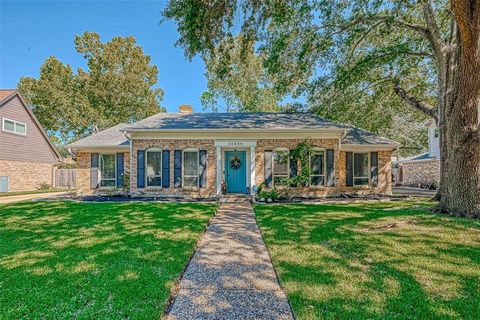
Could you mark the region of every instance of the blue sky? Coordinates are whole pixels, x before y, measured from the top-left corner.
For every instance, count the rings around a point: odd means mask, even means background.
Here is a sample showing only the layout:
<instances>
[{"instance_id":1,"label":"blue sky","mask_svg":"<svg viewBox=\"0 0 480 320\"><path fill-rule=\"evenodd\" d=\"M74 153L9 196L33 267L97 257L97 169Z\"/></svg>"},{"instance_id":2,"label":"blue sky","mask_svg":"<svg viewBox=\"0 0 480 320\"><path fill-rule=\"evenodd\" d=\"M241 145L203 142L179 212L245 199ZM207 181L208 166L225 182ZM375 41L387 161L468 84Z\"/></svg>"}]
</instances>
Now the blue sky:
<instances>
[{"instance_id":1,"label":"blue sky","mask_svg":"<svg viewBox=\"0 0 480 320\"><path fill-rule=\"evenodd\" d=\"M152 59L151 63L159 67L158 84L165 92L162 104L170 112L177 111L179 104L191 104L195 111L202 111L199 97L206 88L203 62L197 57L191 63L184 57L182 48L173 46L178 37L175 25L171 20L160 24L161 12L165 5L166 0L162 1L8 1L0 0L0 88L14 88L21 76L37 77L40 66L49 56L56 56L64 63L72 65L75 69L79 67L85 68L84 59L75 51L73 42L75 35L88 31L98 32L104 42L115 36L134 36L137 42Z\"/></svg>"}]
</instances>

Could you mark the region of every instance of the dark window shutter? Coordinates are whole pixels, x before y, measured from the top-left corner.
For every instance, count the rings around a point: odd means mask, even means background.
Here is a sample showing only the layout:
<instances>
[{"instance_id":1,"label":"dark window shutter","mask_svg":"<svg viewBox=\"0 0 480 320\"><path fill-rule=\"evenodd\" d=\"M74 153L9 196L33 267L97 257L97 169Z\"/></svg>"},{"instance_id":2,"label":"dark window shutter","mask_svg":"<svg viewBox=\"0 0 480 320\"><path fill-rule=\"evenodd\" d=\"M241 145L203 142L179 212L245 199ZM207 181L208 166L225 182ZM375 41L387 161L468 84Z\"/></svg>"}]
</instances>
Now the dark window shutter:
<instances>
[{"instance_id":1,"label":"dark window shutter","mask_svg":"<svg viewBox=\"0 0 480 320\"><path fill-rule=\"evenodd\" d=\"M207 167L207 151L205 150L200 150L199 153L199 186L200 188L204 188L206 187Z\"/></svg>"},{"instance_id":2,"label":"dark window shutter","mask_svg":"<svg viewBox=\"0 0 480 320\"><path fill-rule=\"evenodd\" d=\"M182 185L182 151L180 150L174 150L174 187L179 189Z\"/></svg>"},{"instance_id":3,"label":"dark window shutter","mask_svg":"<svg viewBox=\"0 0 480 320\"><path fill-rule=\"evenodd\" d=\"M168 150L163 150L162 153L162 187L165 188L169 188L170 182L170 175L169 177L170 169L170 151Z\"/></svg>"},{"instance_id":4,"label":"dark window shutter","mask_svg":"<svg viewBox=\"0 0 480 320\"><path fill-rule=\"evenodd\" d=\"M373 186L377 186L378 184L378 152L371 152L370 156L371 156L370 162L371 166L371 182Z\"/></svg>"},{"instance_id":5,"label":"dark window shutter","mask_svg":"<svg viewBox=\"0 0 480 320\"><path fill-rule=\"evenodd\" d=\"M346 186L353 186L353 153L351 152L346 152Z\"/></svg>"},{"instance_id":6,"label":"dark window shutter","mask_svg":"<svg viewBox=\"0 0 480 320\"><path fill-rule=\"evenodd\" d=\"M117 181L116 182L117 188L122 188L124 183L124 154L122 153L117 153L116 156L116 166L117 164L116 171L116 177Z\"/></svg>"},{"instance_id":7,"label":"dark window shutter","mask_svg":"<svg viewBox=\"0 0 480 320\"><path fill-rule=\"evenodd\" d=\"M290 166L289 170L290 178L293 178L297 176L298 174L298 163L297 159L290 158ZM295 184L291 184L292 187L297 185L295 185Z\"/></svg>"},{"instance_id":8,"label":"dark window shutter","mask_svg":"<svg viewBox=\"0 0 480 320\"><path fill-rule=\"evenodd\" d=\"M264 165L265 170L264 174L265 182L265 186L269 188L272 187L272 169L273 155L271 150L267 150L264 152L265 158L265 167Z\"/></svg>"},{"instance_id":9,"label":"dark window shutter","mask_svg":"<svg viewBox=\"0 0 480 320\"><path fill-rule=\"evenodd\" d=\"M335 185L334 166L334 150L332 149L327 149L326 152L326 167L327 181L326 186L331 187Z\"/></svg>"},{"instance_id":10,"label":"dark window shutter","mask_svg":"<svg viewBox=\"0 0 480 320\"><path fill-rule=\"evenodd\" d=\"M99 183L99 154L97 153L92 153L91 155L91 159L90 178L90 187L91 189L95 189L98 187Z\"/></svg>"},{"instance_id":11,"label":"dark window shutter","mask_svg":"<svg viewBox=\"0 0 480 320\"><path fill-rule=\"evenodd\" d=\"M145 150L137 150L137 187L140 188L144 188L145 186Z\"/></svg>"}]
</instances>

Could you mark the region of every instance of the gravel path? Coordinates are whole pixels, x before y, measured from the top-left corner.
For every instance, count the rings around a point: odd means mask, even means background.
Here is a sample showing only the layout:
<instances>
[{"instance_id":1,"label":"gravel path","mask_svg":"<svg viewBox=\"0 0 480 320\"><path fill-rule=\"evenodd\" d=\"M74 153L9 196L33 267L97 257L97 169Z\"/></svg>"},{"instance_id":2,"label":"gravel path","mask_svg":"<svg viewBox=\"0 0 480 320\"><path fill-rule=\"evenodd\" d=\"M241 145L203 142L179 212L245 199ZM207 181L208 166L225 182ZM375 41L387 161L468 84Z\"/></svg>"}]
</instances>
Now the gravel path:
<instances>
[{"instance_id":1,"label":"gravel path","mask_svg":"<svg viewBox=\"0 0 480 320\"><path fill-rule=\"evenodd\" d=\"M222 203L218 212L212 221L202 239L180 282L179 291L167 315L166 319L294 319L286 296L279 284L269 256L255 221L253 210L249 203Z\"/></svg>"}]
</instances>

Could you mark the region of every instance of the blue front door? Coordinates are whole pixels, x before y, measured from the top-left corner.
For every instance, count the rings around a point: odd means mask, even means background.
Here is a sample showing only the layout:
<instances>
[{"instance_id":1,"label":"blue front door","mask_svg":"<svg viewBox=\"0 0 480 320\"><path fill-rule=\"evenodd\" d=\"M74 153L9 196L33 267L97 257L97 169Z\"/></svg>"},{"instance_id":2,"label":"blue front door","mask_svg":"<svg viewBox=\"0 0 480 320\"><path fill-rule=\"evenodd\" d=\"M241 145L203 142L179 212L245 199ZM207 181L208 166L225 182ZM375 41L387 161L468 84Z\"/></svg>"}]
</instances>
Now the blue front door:
<instances>
[{"instance_id":1,"label":"blue front door","mask_svg":"<svg viewBox=\"0 0 480 320\"><path fill-rule=\"evenodd\" d=\"M246 193L246 151L225 151L225 171L227 190L228 193Z\"/></svg>"}]
</instances>

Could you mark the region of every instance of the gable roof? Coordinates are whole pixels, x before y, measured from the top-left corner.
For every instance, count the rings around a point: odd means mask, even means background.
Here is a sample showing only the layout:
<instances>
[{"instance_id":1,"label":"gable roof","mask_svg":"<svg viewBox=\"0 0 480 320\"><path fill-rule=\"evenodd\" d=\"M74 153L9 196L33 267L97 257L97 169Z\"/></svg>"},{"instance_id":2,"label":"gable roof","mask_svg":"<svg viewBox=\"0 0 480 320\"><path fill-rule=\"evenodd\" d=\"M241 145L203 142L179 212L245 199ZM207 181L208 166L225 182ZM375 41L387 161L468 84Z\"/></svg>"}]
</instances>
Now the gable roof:
<instances>
[{"instance_id":1,"label":"gable roof","mask_svg":"<svg viewBox=\"0 0 480 320\"><path fill-rule=\"evenodd\" d=\"M24 108L32 119L35 124L48 144L57 160L61 161L63 158L55 147L50 140L43 127L27 103L18 90L14 89L0 89L0 108L4 106L9 101L15 97L19 99Z\"/></svg>"},{"instance_id":2,"label":"gable roof","mask_svg":"<svg viewBox=\"0 0 480 320\"><path fill-rule=\"evenodd\" d=\"M14 89L0 89L0 102L11 95L17 91Z\"/></svg>"},{"instance_id":3,"label":"gable roof","mask_svg":"<svg viewBox=\"0 0 480 320\"><path fill-rule=\"evenodd\" d=\"M129 142L125 135L124 130L130 125L126 123L122 123L91 135L82 139L76 141L66 146L67 147L72 149L87 148L110 148L127 147L129 146Z\"/></svg>"},{"instance_id":4,"label":"gable roof","mask_svg":"<svg viewBox=\"0 0 480 320\"><path fill-rule=\"evenodd\" d=\"M160 113L139 121L127 128L127 131L160 130L196 130L200 129L215 130L238 129L244 130L247 129L280 130L284 129L286 130L297 129L315 130L328 129L333 130L347 128L347 126L328 120L311 113L242 113L233 112L229 113Z\"/></svg>"}]
</instances>

